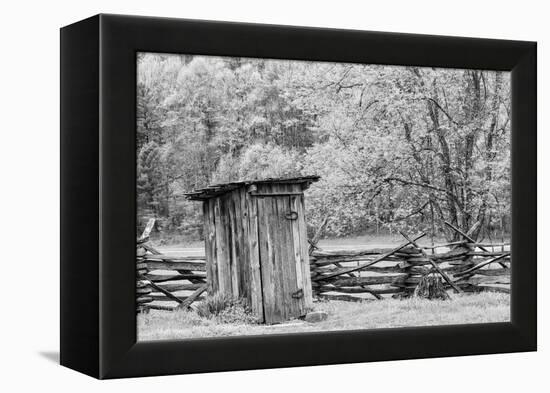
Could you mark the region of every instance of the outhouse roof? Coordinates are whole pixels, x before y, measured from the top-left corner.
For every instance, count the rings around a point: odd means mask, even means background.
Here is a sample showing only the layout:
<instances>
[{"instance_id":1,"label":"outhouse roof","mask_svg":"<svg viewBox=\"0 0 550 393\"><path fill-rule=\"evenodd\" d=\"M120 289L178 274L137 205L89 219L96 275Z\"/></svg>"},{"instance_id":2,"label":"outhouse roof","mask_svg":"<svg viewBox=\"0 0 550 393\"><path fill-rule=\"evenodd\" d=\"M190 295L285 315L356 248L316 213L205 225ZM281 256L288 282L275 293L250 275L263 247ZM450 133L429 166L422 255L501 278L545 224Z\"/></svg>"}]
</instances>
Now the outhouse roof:
<instances>
[{"instance_id":1,"label":"outhouse roof","mask_svg":"<svg viewBox=\"0 0 550 393\"><path fill-rule=\"evenodd\" d=\"M304 184L304 183L308 185L319 180L321 176L303 176L299 177L279 178L271 178L241 181L219 184L213 184L205 188L195 190L184 194L187 199L192 200L204 200L219 196L242 187L257 184Z\"/></svg>"}]
</instances>

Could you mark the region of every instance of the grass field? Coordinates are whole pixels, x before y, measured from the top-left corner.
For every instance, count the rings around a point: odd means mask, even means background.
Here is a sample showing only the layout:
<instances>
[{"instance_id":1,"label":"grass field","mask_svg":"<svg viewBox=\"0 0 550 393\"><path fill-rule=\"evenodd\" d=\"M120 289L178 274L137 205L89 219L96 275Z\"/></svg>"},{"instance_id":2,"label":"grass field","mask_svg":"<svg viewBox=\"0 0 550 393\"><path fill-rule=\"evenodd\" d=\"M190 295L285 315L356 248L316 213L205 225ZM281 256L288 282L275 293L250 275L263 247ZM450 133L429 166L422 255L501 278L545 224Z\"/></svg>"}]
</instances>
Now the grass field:
<instances>
[{"instance_id":1,"label":"grass field","mask_svg":"<svg viewBox=\"0 0 550 393\"><path fill-rule=\"evenodd\" d=\"M271 326L241 323L225 324L214 319L200 318L195 311L185 311L169 312L152 310L149 314L139 314L137 330L139 340L144 341L164 339L182 339L229 336L275 334L327 331L405 327L498 322L510 321L510 296L505 294L485 293L475 294L452 295L452 301L435 301L415 299L396 300L398 299L371 300L358 303L335 301L314 303L314 309L328 312L328 320L318 323L310 323L300 320L294 320L283 324Z\"/></svg>"}]
</instances>

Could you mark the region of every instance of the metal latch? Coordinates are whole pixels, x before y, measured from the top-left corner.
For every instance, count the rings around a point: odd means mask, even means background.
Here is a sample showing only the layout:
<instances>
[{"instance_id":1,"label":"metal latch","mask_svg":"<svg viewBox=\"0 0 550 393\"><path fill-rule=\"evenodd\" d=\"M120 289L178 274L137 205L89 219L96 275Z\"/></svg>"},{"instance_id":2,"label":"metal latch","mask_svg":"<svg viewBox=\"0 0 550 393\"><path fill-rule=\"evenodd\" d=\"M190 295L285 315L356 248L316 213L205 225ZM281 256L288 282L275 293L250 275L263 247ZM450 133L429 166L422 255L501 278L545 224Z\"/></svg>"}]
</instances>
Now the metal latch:
<instances>
[{"instance_id":1,"label":"metal latch","mask_svg":"<svg viewBox=\"0 0 550 393\"><path fill-rule=\"evenodd\" d=\"M295 211L290 211L286 213L285 214L285 218L288 220L296 220L298 217L298 213Z\"/></svg>"},{"instance_id":2,"label":"metal latch","mask_svg":"<svg viewBox=\"0 0 550 393\"><path fill-rule=\"evenodd\" d=\"M303 297L304 295L303 289L300 289L295 292L291 294L292 298L298 299Z\"/></svg>"}]
</instances>

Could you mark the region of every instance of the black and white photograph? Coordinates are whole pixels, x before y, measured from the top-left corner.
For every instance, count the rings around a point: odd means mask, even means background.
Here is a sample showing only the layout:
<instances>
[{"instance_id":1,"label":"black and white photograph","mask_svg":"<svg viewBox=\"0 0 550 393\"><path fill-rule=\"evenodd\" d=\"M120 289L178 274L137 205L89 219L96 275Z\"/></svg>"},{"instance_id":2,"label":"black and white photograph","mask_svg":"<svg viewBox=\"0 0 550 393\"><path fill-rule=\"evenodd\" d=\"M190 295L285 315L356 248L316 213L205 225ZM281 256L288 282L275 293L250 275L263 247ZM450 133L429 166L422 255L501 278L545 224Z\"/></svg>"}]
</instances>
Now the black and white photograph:
<instances>
[{"instance_id":1,"label":"black and white photograph","mask_svg":"<svg viewBox=\"0 0 550 393\"><path fill-rule=\"evenodd\" d=\"M138 341L177 340L217 337L509 322L511 284L511 73L503 71L138 52L136 59L136 234L136 304Z\"/></svg>"},{"instance_id":2,"label":"black and white photograph","mask_svg":"<svg viewBox=\"0 0 550 393\"><path fill-rule=\"evenodd\" d=\"M5 392L256 393L349 393L405 391L409 393L520 393L548 385L550 292L545 284L546 242L550 235L550 153L549 116L542 96L550 96L549 60L550 26L544 3L531 0L486 2L312 0L264 2L250 0L160 1L140 0L48 1L5 2L2 28L2 225L3 299L1 331L3 368L0 390Z\"/></svg>"}]
</instances>

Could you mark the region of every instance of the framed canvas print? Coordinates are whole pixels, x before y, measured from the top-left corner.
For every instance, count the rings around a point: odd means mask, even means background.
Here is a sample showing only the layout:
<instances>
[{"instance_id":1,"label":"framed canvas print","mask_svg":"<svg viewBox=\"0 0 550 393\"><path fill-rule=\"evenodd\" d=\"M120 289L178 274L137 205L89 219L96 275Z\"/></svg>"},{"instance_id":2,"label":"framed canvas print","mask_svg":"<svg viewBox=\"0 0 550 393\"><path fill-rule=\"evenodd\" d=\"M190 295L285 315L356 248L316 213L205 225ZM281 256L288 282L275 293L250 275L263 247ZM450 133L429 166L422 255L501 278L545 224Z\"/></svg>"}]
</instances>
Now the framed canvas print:
<instances>
[{"instance_id":1,"label":"framed canvas print","mask_svg":"<svg viewBox=\"0 0 550 393\"><path fill-rule=\"evenodd\" d=\"M291 27L110 15L98 15L61 29L61 364L98 378L108 378L527 351L536 350L536 43L527 42Z\"/></svg>"}]
</instances>

